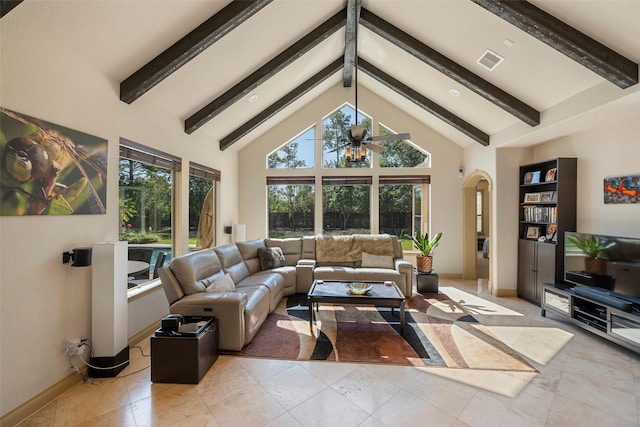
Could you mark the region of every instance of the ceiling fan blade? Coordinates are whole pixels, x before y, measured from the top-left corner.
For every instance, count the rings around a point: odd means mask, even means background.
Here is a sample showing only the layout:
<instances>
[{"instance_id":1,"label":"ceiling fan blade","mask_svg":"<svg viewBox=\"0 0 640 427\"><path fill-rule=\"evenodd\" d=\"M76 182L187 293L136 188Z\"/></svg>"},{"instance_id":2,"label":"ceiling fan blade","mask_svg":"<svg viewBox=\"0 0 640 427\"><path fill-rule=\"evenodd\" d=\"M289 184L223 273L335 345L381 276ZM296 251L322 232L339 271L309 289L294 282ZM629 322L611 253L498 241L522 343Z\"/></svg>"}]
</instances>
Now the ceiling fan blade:
<instances>
[{"instance_id":1,"label":"ceiling fan blade","mask_svg":"<svg viewBox=\"0 0 640 427\"><path fill-rule=\"evenodd\" d=\"M327 152L328 153L330 153L335 152L344 148L351 145L351 143L346 143L348 144L345 144Z\"/></svg>"},{"instance_id":2,"label":"ceiling fan blade","mask_svg":"<svg viewBox=\"0 0 640 427\"><path fill-rule=\"evenodd\" d=\"M371 143L368 143L364 144L364 146L372 151L379 153L381 153L385 151L385 147L382 147Z\"/></svg>"},{"instance_id":3,"label":"ceiling fan blade","mask_svg":"<svg viewBox=\"0 0 640 427\"><path fill-rule=\"evenodd\" d=\"M384 135L372 136L367 139L367 141L390 141L403 140L410 139L410 133L404 133L400 134L394 134Z\"/></svg>"}]
</instances>

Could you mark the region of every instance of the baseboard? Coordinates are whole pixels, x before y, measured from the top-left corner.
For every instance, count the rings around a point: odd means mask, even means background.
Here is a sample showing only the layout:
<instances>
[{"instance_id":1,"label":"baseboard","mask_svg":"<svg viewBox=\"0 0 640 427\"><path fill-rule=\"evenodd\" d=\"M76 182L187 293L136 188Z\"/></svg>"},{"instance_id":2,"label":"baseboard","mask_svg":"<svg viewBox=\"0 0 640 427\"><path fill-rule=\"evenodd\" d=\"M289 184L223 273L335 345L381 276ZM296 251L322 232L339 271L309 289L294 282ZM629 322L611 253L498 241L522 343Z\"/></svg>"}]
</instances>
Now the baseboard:
<instances>
[{"instance_id":1,"label":"baseboard","mask_svg":"<svg viewBox=\"0 0 640 427\"><path fill-rule=\"evenodd\" d=\"M1 417L0 420L0 427L11 427L16 425L35 413L53 401L65 392L82 381L87 368L85 367L80 370L80 374L74 372L22 404ZM128 339L128 345L132 347L148 337L160 327L162 322L158 321Z\"/></svg>"},{"instance_id":2,"label":"baseboard","mask_svg":"<svg viewBox=\"0 0 640 427\"><path fill-rule=\"evenodd\" d=\"M82 382L86 367L78 373L74 372L19 406L6 414L0 420L0 427L6 427L15 426L54 400L62 394L74 386Z\"/></svg>"}]
</instances>

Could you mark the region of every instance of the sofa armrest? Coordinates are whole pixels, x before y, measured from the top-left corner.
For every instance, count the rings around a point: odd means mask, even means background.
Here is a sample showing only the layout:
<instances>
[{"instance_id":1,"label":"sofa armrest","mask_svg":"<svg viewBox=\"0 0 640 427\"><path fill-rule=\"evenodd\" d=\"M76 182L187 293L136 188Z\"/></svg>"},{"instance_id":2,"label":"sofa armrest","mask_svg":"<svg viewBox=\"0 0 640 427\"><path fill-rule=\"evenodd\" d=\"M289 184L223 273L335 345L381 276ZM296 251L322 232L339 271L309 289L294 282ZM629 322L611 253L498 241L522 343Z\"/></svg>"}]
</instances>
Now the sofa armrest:
<instances>
[{"instance_id":1,"label":"sofa armrest","mask_svg":"<svg viewBox=\"0 0 640 427\"><path fill-rule=\"evenodd\" d=\"M395 258L394 261L395 268L399 273L405 277L406 289L403 290L404 295L407 297L411 297L413 292L414 285L413 280L414 282L413 265L409 262L402 258Z\"/></svg>"},{"instance_id":2,"label":"sofa armrest","mask_svg":"<svg viewBox=\"0 0 640 427\"><path fill-rule=\"evenodd\" d=\"M311 259L299 259L296 265L296 293L307 293L312 285L313 279L313 272L316 265L316 261Z\"/></svg>"},{"instance_id":3,"label":"sofa armrest","mask_svg":"<svg viewBox=\"0 0 640 427\"><path fill-rule=\"evenodd\" d=\"M248 299L247 294L240 292L203 292L189 295L182 298L170 306L171 313L177 313L189 316L216 316L219 320L219 330L220 348L228 350L240 350L244 346L245 336L245 318L244 314Z\"/></svg>"}]
</instances>

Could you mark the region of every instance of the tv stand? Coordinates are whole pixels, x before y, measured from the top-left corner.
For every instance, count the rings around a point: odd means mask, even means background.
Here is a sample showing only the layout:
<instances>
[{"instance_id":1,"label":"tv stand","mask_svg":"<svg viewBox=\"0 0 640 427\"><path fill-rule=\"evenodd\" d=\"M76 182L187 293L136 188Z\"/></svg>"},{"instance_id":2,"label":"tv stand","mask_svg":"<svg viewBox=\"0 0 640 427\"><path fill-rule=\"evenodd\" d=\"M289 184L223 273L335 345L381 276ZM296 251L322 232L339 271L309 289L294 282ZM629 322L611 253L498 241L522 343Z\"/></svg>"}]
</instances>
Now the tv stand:
<instances>
[{"instance_id":1,"label":"tv stand","mask_svg":"<svg viewBox=\"0 0 640 427\"><path fill-rule=\"evenodd\" d=\"M640 306L596 290L569 285L552 283L544 283L541 307L541 315L545 317L547 310L589 331L629 349L640 353Z\"/></svg>"}]
</instances>

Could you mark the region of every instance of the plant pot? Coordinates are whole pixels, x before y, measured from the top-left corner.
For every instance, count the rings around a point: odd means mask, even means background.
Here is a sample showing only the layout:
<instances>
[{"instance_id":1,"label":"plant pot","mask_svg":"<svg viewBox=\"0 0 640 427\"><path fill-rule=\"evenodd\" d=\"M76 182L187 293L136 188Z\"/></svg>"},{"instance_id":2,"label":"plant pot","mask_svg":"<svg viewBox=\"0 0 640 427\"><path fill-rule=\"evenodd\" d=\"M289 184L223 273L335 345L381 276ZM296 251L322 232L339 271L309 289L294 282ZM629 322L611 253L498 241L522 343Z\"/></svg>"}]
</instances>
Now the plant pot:
<instances>
[{"instance_id":1,"label":"plant pot","mask_svg":"<svg viewBox=\"0 0 640 427\"><path fill-rule=\"evenodd\" d=\"M416 259L416 264L417 270L421 272L429 273L434 269L432 268L433 262L433 257L431 256L417 256Z\"/></svg>"},{"instance_id":2,"label":"plant pot","mask_svg":"<svg viewBox=\"0 0 640 427\"><path fill-rule=\"evenodd\" d=\"M599 258L587 257L585 260L585 271L590 274L599 275L606 275L607 263L607 259L603 258Z\"/></svg>"}]
</instances>

